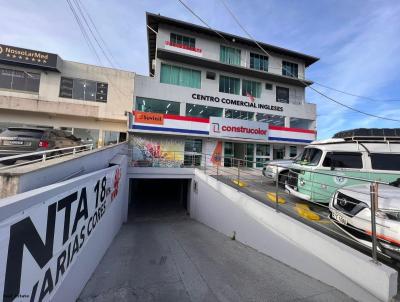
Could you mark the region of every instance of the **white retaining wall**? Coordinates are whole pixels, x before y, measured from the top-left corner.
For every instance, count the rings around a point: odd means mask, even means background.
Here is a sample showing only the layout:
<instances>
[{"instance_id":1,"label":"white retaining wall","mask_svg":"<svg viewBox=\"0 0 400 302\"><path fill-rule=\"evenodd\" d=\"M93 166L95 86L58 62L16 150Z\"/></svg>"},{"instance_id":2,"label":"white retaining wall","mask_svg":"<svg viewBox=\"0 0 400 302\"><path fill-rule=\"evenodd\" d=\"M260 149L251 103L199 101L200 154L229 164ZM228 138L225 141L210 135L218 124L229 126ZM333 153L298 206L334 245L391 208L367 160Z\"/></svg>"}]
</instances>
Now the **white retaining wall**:
<instances>
[{"instance_id":1,"label":"white retaining wall","mask_svg":"<svg viewBox=\"0 0 400 302\"><path fill-rule=\"evenodd\" d=\"M275 212L273 208L269 207L229 186L224 184L196 169L194 179L192 183L190 203L190 213L193 218L231 237L235 231L237 240L306 274L325 283L335 287L358 301L389 301L397 292L397 271L383 264L379 265L374 264L369 257L327 236L284 214Z\"/></svg>"}]
</instances>

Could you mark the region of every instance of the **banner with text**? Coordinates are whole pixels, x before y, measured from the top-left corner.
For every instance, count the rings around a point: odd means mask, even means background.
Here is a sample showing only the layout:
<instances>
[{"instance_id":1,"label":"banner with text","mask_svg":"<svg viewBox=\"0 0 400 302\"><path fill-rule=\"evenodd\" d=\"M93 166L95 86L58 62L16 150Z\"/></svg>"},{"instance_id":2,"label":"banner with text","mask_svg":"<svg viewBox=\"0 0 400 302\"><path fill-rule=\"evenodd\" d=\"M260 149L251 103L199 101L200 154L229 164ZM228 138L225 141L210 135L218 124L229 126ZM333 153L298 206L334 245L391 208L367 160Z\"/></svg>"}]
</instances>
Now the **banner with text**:
<instances>
[{"instance_id":1,"label":"banner with text","mask_svg":"<svg viewBox=\"0 0 400 302\"><path fill-rule=\"evenodd\" d=\"M240 119L233 119L217 117L210 117L210 136L217 137L222 137L248 139L264 141L268 141L268 124L260 122L244 120Z\"/></svg>"},{"instance_id":2,"label":"banner with text","mask_svg":"<svg viewBox=\"0 0 400 302\"><path fill-rule=\"evenodd\" d=\"M79 185L72 186L66 191L39 202L33 206L1 222L0 229L0 293L3 301L50 301L67 275L82 251L96 231L98 225L102 224L105 216L110 214L114 204L121 201L119 197L119 192L121 176L121 168L117 165L94 174L90 177L83 178Z\"/></svg>"}]
</instances>

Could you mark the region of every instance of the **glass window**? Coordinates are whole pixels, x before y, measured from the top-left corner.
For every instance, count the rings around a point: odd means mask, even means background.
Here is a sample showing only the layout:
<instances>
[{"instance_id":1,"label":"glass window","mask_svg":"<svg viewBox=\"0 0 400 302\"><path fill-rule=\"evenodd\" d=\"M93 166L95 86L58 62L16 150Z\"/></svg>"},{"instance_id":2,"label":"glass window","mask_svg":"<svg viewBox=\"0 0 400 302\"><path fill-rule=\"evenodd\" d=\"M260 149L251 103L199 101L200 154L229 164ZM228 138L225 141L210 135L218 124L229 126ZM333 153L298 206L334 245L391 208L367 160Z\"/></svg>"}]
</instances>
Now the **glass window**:
<instances>
[{"instance_id":1,"label":"glass window","mask_svg":"<svg viewBox=\"0 0 400 302\"><path fill-rule=\"evenodd\" d=\"M372 169L379 170L381 170L400 171L400 154L387 154L371 153L370 159L371 158Z\"/></svg>"},{"instance_id":2,"label":"glass window","mask_svg":"<svg viewBox=\"0 0 400 302\"><path fill-rule=\"evenodd\" d=\"M266 56L261 55L253 53L250 53L250 68L253 69L264 71L268 71L268 57Z\"/></svg>"},{"instance_id":3,"label":"glass window","mask_svg":"<svg viewBox=\"0 0 400 302\"><path fill-rule=\"evenodd\" d=\"M287 103L289 103L289 88L282 87L276 86L276 102Z\"/></svg>"},{"instance_id":4,"label":"glass window","mask_svg":"<svg viewBox=\"0 0 400 302\"><path fill-rule=\"evenodd\" d=\"M273 89L273 85L270 83L265 83L265 89L268 90L272 90Z\"/></svg>"},{"instance_id":5,"label":"glass window","mask_svg":"<svg viewBox=\"0 0 400 302\"><path fill-rule=\"evenodd\" d=\"M85 144L93 144L94 148L98 146L99 134L99 130L94 129L74 128L73 130L73 134L75 137L80 138L82 143Z\"/></svg>"},{"instance_id":6,"label":"glass window","mask_svg":"<svg viewBox=\"0 0 400 302\"><path fill-rule=\"evenodd\" d=\"M61 77L60 87L60 91L59 96L65 98L69 98L88 101L107 102L108 84L106 83L93 81L82 79L75 79L71 78Z\"/></svg>"},{"instance_id":7,"label":"glass window","mask_svg":"<svg viewBox=\"0 0 400 302\"><path fill-rule=\"evenodd\" d=\"M119 138L120 132L112 131L103 131L103 145L105 146L113 144L117 144L119 142Z\"/></svg>"},{"instance_id":8,"label":"glass window","mask_svg":"<svg viewBox=\"0 0 400 302\"><path fill-rule=\"evenodd\" d=\"M185 145L184 150L186 152L192 152L201 153L202 151L202 140L200 139L188 139L185 141Z\"/></svg>"},{"instance_id":9,"label":"glass window","mask_svg":"<svg viewBox=\"0 0 400 302\"><path fill-rule=\"evenodd\" d=\"M220 60L221 62L233 65L240 65L241 63L241 50L239 49L229 47L221 45L220 48Z\"/></svg>"},{"instance_id":10,"label":"glass window","mask_svg":"<svg viewBox=\"0 0 400 302\"><path fill-rule=\"evenodd\" d=\"M145 112L161 113L166 114L172 114L179 115L180 111L180 102L176 102L154 99L139 97L136 98L135 106L135 110Z\"/></svg>"},{"instance_id":11,"label":"glass window","mask_svg":"<svg viewBox=\"0 0 400 302\"><path fill-rule=\"evenodd\" d=\"M204 118L208 118L211 116L222 117L223 111L223 110L224 109L215 107L199 105L187 103L186 106L186 116L199 117Z\"/></svg>"},{"instance_id":12,"label":"glass window","mask_svg":"<svg viewBox=\"0 0 400 302\"><path fill-rule=\"evenodd\" d=\"M293 158L297 156L297 146L290 146L289 149L289 157L292 158Z\"/></svg>"},{"instance_id":13,"label":"glass window","mask_svg":"<svg viewBox=\"0 0 400 302\"><path fill-rule=\"evenodd\" d=\"M283 116L273 115L261 113L257 113L256 118L257 121L262 122L268 123L272 125L285 127L285 117Z\"/></svg>"},{"instance_id":14,"label":"glass window","mask_svg":"<svg viewBox=\"0 0 400 302\"><path fill-rule=\"evenodd\" d=\"M40 74L36 73L0 68L0 88L22 91L35 92L39 92L40 80Z\"/></svg>"},{"instance_id":15,"label":"glass window","mask_svg":"<svg viewBox=\"0 0 400 302\"><path fill-rule=\"evenodd\" d=\"M242 80L242 95L245 96L250 96L248 95L258 98L262 97L261 96L261 83L253 81L247 80Z\"/></svg>"},{"instance_id":16,"label":"glass window","mask_svg":"<svg viewBox=\"0 0 400 302\"><path fill-rule=\"evenodd\" d=\"M257 143L256 150L256 156L270 156L270 145L258 144Z\"/></svg>"},{"instance_id":17,"label":"glass window","mask_svg":"<svg viewBox=\"0 0 400 302\"><path fill-rule=\"evenodd\" d=\"M201 88L201 72L197 70L190 69L171 65L163 64L162 62L161 67L160 82L163 83L175 85L188 87L195 88Z\"/></svg>"},{"instance_id":18,"label":"glass window","mask_svg":"<svg viewBox=\"0 0 400 302\"><path fill-rule=\"evenodd\" d=\"M311 126L313 122L312 120L296 118L290 118L290 127L294 128L307 129L311 129Z\"/></svg>"},{"instance_id":19,"label":"glass window","mask_svg":"<svg viewBox=\"0 0 400 302\"><path fill-rule=\"evenodd\" d=\"M240 119L247 120L253 120L254 116L254 112L240 111L241 110L226 109L225 112L225 117L228 118Z\"/></svg>"},{"instance_id":20,"label":"glass window","mask_svg":"<svg viewBox=\"0 0 400 302\"><path fill-rule=\"evenodd\" d=\"M361 153L351 152L331 152L327 153L323 162L323 166L326 167L331 167L332 165L337 168L350 168L361 169L362 167L362 157Z\"/></svg>"},{"instance_id":21,"label":"glass window","mask_svg":"<svg viewBox=\"0 0 400 302\"><path fill-rule=\"evenodd\" d=\"M229 93L231 94L235 94L239 95L240 93L240 79L226 76L220 75L219 84L219 92Z\"/></svg>"},{"instance_id":22,"label":"glass window","mask_svg":"<svg viewBox=\"0 0 400 302\"><path fill-rule=\"evenodd\" d=\"M297 78L298 76L298 64L285 61L283 61L282 64L282 75L286 76L295 77Z\"/></svg>"},{"instance_id":23,"label":"glass window","mask_svg":"<svg viewBox=\"0 0 400 302\"><path fill-rule=\"evenodd\" d=\"M322 151L320 149L314 148L306 148L301 157L299 160L300 161L305 163L309 165L314 165L314 166L318 165L322 155Z\"/></svg>"},{"instance_id":24,"label":"glass window","mask_svg":"<svg viewBox=\"0 0 400 302\"><path fill-rule=\"evenodd\" d=\"M184 36L179 34L171 33L170 36L170 42L174 44L183 45L184 45L191 48L195 48L195 39L190 37ZM174 46L173 44L172 46Z\"/></svg>"}]
</instances>

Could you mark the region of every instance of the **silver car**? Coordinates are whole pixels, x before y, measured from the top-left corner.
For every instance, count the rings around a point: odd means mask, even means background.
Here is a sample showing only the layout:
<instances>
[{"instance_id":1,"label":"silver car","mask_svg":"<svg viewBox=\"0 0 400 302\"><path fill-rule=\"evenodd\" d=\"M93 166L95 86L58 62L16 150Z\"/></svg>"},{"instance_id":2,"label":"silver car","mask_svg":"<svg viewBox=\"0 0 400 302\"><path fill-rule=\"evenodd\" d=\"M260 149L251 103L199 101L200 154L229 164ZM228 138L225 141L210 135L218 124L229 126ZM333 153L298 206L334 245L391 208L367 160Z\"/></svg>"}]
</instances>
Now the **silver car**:
<instances>
[{"instance_id":1,"label":"silver car","mask_svg":"<svg viewBox=\"0 0 400 302\"><path fill-rule=\"evenodd\" d=\"M263 175L267 178L274 181L276 180L276 176L278 175L278 180L280 185L284 186L289 170L290 167L297 157L296 158L290 159L273 160L265 163L262 172Z\"/></svg>"}]
</instances>

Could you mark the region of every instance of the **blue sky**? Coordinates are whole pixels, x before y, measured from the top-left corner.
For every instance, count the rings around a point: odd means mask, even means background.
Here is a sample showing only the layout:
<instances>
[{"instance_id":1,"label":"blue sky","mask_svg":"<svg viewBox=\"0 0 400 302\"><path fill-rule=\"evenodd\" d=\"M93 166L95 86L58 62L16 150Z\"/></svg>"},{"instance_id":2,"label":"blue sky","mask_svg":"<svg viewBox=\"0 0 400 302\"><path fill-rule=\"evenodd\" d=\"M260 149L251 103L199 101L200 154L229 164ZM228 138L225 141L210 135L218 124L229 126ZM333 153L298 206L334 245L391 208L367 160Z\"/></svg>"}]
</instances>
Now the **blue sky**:
<instances>
[{"instance_id":1,"label":"blue sky","mask_svg":"<svg viewBox=\"0 0 400 302\"><path fill-rule=\"evenodd\" d=\"M302 52L319 57L320 61L307 69L307 77L314 81L359 95L363 95L380 100L400 99L400 1L354 0L304 0L300 1L284 0L225 0L246 28L257 40ZM0 19L0 43L57 53L64 59L93 64L98 64L95 58L86 45L65 0L26 0L10 1L0 0L2 15ZM176 0L153 1L117 0L112 1L82 0L107 43L120 68L147 75L148 69L145 12L148 11L198 24L200 23ZM317 104L318 138L327 138L337 131L359 127L400 127L400 122L381 120L352 112L329 101L308 89L306 100ZM185 1L214 28L235 34L245 36L227 12L219 0ZM341 94L315 85L314 87L350 106L374 114L400 120L400 102L372 101Z\"/></svg>"}]
</instances>

